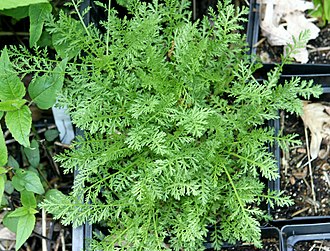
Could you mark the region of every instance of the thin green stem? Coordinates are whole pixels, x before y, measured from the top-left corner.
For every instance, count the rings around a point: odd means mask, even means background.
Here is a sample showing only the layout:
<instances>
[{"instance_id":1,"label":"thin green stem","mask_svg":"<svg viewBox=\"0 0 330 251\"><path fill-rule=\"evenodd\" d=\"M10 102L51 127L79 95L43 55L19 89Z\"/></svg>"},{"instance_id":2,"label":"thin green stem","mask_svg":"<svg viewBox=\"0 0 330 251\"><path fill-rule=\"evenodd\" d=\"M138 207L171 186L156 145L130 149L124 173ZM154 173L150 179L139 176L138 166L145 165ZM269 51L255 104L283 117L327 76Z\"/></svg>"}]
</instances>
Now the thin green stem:
<instances>
[{"instance_id":1,"label":"thin green stem","mask_svg":"<svg viewBox=\"0 0 330 251\"><path fill-rule=\"evenodd\" d=\"M155 217L156 213L154 208L153 216L153 220L155 235L157 239L157 240L159 240L159 236L158 234L156 221ZM160 251L161 249L161 243L158 241L158 245Z\"/></svg>"},{"instance_id":2,"label":"thin green stem","mask_svg":"<svg viewBox=\"0 0 330 251\"><path fill-rule=\"evenodd\" d=\"M100 184L113 177L114 176L118 175L120 173L124 172L128 170L134 166L135 162L134 162L122 169L117 171L117 172L110 174L105 177L94 183L88 187L87 187L86 191L91 189L99 184Z\"/></svg>"},{"instance_id":3,"label":"thin green stem","mask_svg":"<svg viewBox=\"0 0 330 251\"><path fill-rule=\"evenodd\" d=\"M248 218L248 215L247 217L245 209L244 204L241 199L241 197L240 197L236 187L226 167L224 166L223 165L223 170L224 170L231 185L235 194L235 195L240 207L241 207L242 211L243 215L244 213L245 218Z\"/></svg>"},{"instance_id":4,"label":"thin green stem","mask_svg":"<svg viewBox=\"0 0 330 251\"><path fill-rule=\"evenodd\" d=\"M82 16L79 10L78 11L78 7L74 0L71 0L78 16L85 30L87 35L90 37L91 37L91 36L88 29L87 28L84 21Z\"/></svg>"},{"instance_id":5,"label":"thin green stem","mask_svg":"<svg viewBox=\"0 0 330 251\"><path fill-rule=\"evenodd\" d=\"M259 167L263 167L264 166L260 163L248 158L232 152L224 150L223 152L227 153L227 154L231 155L240 159L242 159L250 163Z\"/></svg>"}]
</instances>

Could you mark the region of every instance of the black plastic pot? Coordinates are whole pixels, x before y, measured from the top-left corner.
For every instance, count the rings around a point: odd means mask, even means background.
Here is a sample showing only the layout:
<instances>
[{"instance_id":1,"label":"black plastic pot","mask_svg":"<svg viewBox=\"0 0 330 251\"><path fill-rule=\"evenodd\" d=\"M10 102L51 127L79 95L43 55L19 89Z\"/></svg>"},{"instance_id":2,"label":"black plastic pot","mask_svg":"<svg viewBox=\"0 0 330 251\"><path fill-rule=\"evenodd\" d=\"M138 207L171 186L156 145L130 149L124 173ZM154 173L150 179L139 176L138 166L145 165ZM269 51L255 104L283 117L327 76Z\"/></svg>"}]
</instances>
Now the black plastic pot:
<instances>
[{"instance_id":1,"label":"black plastic pot","mask_svg":"<svg viewBox=\"0 0 330 251\"><path fill-rule=\"evenodd\" d=\"M284 226L281 230L281 232L283 236L283 251L295 251L294 246L299 242L304 242L318 240L330 240L330 223L321 223L319 224L310 224L290 225ZM298 249L295 250L298 251Z\"/></svg>"},{"instance_id":2,"label":"black plastic pot","mask_svg":"<svg viewBox=\"0 0 330 251\"><path fill-rule=\"evenodd\" d=\"M324 93L330 93L330 64L290 64L284 66L281 76L280 82L283 82L294 77L299 77L303 80L314 80L314 84L321 84L323 87ZM258 4L258 0L250 0L250 5L249 20L247 32L247 41L249 45L249 52L252 56L256 55L257 49L254 45L258 42L260 27L259 29L260 19L260 5ZM308 216L306 217L295 217L290 219L276 220L273 222L276 226L280 227L286 224L294 224L298 222L306 223L311 222L320 222L330 221L330 216ZM258 69L255 74L256 80L262 80L267 79L267 73L275 67L275 64L263 64L262 68ZM280 179L273 181L268 181L268 186L270 190L280 190ZM281 153L277 144L273 145L269 151L273 152L279 164L280 162ZM278 134L280 130L280 120L272 121L269 124L275 128L275 133ZM272 216L272 211L269 207L269 212ZM280 164L279 165L279 174L280 172Z\"/></svg>"},{"instance_id":3,"label":"black plastic pot","mask_svg":"<svg viewBox=\"0 0 330 251\"><path fill-rule=\"evenodd\" d=\"M284 66L282 74L282 78L290 78L294 76L307 77L307 78L320 77L330 77L330 64L302 64L295 63L288 65ZM256 55L257 51L256 45L258 41L260 28L259 29L260 21L260 5L258 4L258 0L250 0L250 8L248 25L247 34L247 42L249 46L249 55ZM261 78L265 78L267 73L270 69L274 68L275 64L270 63L268 64L263 64L263 67L256 72Z\"/></svg>"},{"instance_id":4,"label":"black plastic pot","mask_svg":"<svg viewBox=\"0 0 330 251\"><path fill-rule=\"evenodd\" d=\"M326 222L330 222L330 214L325 216L302 216L283 219L273 219L272 224L280 228L286 225L295 224L322 223ZM323 78L322 76L318 77L315 77L314 81L318 83L323 84L323 92L324 92L321 96L319 100L322 101L330 101L330 88L329 84L330 78L326 77L328 83L323 83L321 82ZM278 164L278 173L281 174L281 151L278 145L276 144L270 149L274 154ZM281 191L281 182L280 178L276 179L277 180L268 181L268 188L273 191ZM278 135L281 129L280 126L280 119L273 121L272 120L269 124L275 128L275 134ZM274 216L274 211L268 206L268 211L271 216ZM330 227L328 230L330 234ZM316 99L312 101L317 101Z\"/></svg>"},{"instance_id":5,"label":"black plastic pot","mask_svg":"<svg viewBox=\"0 0 330 251\"><path fill-rule=\"evenodd\" d=\"M224 251L283 251L282 247L283 243L282 236L279 229L275 227L271 226L265 226L260 228L261 230L261 238L264 244L268 244L269 245L261 249L257 249L252 245L245 243L237 243L236 245L232 245L225 243L223 245L221 250ZM206 243L205 246L207 251L211 251L214 250L212 247L211 243Z\"/></svg>"}]
</instances>

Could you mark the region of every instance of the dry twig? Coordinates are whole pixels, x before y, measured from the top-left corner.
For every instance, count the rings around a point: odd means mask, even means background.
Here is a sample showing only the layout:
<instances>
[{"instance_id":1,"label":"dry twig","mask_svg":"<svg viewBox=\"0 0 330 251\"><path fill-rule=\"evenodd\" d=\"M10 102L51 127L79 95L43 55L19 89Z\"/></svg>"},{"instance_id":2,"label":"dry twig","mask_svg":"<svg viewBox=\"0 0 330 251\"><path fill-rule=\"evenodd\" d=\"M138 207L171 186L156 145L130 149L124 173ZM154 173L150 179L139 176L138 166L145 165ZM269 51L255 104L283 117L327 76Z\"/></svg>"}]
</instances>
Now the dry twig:
<instances>
[{"instance_id":1,"label":"dry twig","mask_svg":"<svg viewBox=\"0 0 330 251\"><path fill-rule=\"evenodd\" d=\"M293 213L292 214L291 216L294 217L310 209L310 207L306 207Z\"/></svg>"},{"instance_id":2,"label":"dry twig","mask_svg":"<svg viewBox=\"0 0 330 251\"><path fill-rule=\"evenodd\" d=\"M313 201L316 202L316 197L314 189L313 174L311 163L310 151L309 146L309 142L308 137L307 128L305 125L304 128L306 140L307 153L308 159L308 164L310 177L311 189ZM314 206L315 212L317 212L317 208L315 204Z\"/></svg>"},{"instance_id":3,"label":"dry twig","mask_svg":"<svg viewBox=\"0 0 330 251\"><path fill-rule=\"evenodd\" d=\"M47 228L46 230L47 220L46 213L44 209L42 209L42 236L46 237L47 235ZM46 238L42 238L42 251L48 251L47 248L47 243Z\"/></svg>"}]
</instances>

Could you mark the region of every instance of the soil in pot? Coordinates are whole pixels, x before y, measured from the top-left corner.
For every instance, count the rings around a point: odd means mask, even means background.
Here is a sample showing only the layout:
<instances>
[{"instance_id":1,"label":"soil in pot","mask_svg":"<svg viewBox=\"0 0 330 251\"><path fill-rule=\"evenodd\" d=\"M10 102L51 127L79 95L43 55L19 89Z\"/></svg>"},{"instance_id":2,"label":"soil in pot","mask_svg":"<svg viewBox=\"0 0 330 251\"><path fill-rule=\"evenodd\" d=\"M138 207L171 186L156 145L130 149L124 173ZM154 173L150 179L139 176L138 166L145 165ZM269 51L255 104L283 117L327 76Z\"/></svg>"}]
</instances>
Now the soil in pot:
<instances>
[{"instance_id":1,"label":"soil in pot","mask_svg":"<svg viewBox=\"0 0 330 251\"><path fill-rule=\"evenodd\" d=\"M310 46L309 51L309 59L308 63L319 64L330 64L330 46L329 48L330 40L330 24L329 24L323 28L322 27L318 37L316 39L309 41L308 45Z\"/></svg>"},{"instance_id":2,"label":"soil in pot","mask_svg":"<svg viewBox=\"0 0 330 251\"><path fill-rule=\"evenodd\" d=\"M268 238L262 240L263 246L264 247L260 249L248 244L240 246L228 248L222 248L221 251L278 251L280 250L279 243L279 239L277 238Z\"/></svg>"},{"instance_id":3,"label":"soil in pot","mask_svg":"<svg viewBox=\"0 0 330 251\"><path fill-rule=\"evenodd\" d=\"M45 189L56 188L68 194L73 184L73 174L64 175L60 168L53 158L54 155L61 152L70 146L61 143L59 139L58 134L51 110L40 110L33 104L30 108L32 113L32 119L33 119L31 139L38 141L40 162L37 166L33 166L29 163L26 152L23 149L15 140L6 128L4 128L5 139L9 155L12 156L19 167L27 170L31 170L39 174L43 183L45 184ZM42 215L40 210L36 215L36 223L32 234L20 250L27 250L40 251L47 247L47 250L72 250L72 227L63 225L49 216ZM20 194L14 189L11 181L12 172L9 172L4 195L1 205L0 217L2 220L4 216L8 211L12 211L21 206ZM15 251L15 234L11 232L2 224L0 224L0 250ZM43 222L46 222L46 236L43 235ZM42 244L44 239L46 239L46 246ZM34 152L35 159L37 154ZM26 86L29 83L25 82Z\"/></svg>"},{"instance_id":4,"label":"soil in pot","mask_svg":"<svg viewBox=\"0 0 330 251\"><path fill-rule=\"evenodd\" d=\"M330 49L329 45L330 39L330 23L322 27L319 26L320 30L317 38L315 39L309 40L306 47L308 52L308 64L330 64ZM268 42L267 38L262 35L260 27L256 27L255 26L255 30L259 29L259 33L258 40L253 46L257 48L257 54L260 58L263 63L279 63L281 60L281 56L284 53L283 46L273 46ZM308 11L306 11L306 18L309 18ZM281 21L285 23L287 21L283 20ZM261 8L262 12L265 8ZM259 26L260 23L256 24ZM263 16L263 13L260 14ZM317 24L316 22L313 23Z\"/></svg>"},{"instance_id":5,"label":"soil in pot","mask_svg":"<svg viewBox=\"0 0 330 251\"><path fill-rule=\"evenodd\" d=\"M307 63L316 64L330 64L330 47L328 46L330 43L330 23L328 25L322 28L317 38L309 41L308 45L309 59ZM255 45L257 48L257 54L260 58L263 63L281 63L281 56L283 53L283 46L273 46L269 44L266 38L259 34L259 42Z\"/></svg>"},{"instance_id":6,"label":"soil in pot","mask_svg":"<svg viewBox=\"0 0 330 251\"><path fill-rule=\"evenodd\" d=\"M304 123L300 117L282 112L281 115L281 126L283 134L297 134L301 144L290 146L288 152L283 151L281 155L280 182L281 190L284 190L284 194L290 196L294 201L294 205L290 207L276 208L273 214L275 220L282 219L289 219L293 217L308 216L330 216L330 172L329 139L323 139L321 145L321 149L318 153L317 158L311 161L307 153L314 149L310 149L311 135L310 130L306 129L307 133L307 140Z\"/></svg>"},{"instance_id":7,"label":"soil in pot","mask_svg":"<svg viewBox=\"0 0 330 251\"><path fill-rule=\"evenodd\" d=\"M294 245L293 250L294 251L301 251L305 250L312 251L326 250L330 250L330 241L328 240L316 240L314 241L304 241L298 242Z\"/></svg>"}]
</instances>

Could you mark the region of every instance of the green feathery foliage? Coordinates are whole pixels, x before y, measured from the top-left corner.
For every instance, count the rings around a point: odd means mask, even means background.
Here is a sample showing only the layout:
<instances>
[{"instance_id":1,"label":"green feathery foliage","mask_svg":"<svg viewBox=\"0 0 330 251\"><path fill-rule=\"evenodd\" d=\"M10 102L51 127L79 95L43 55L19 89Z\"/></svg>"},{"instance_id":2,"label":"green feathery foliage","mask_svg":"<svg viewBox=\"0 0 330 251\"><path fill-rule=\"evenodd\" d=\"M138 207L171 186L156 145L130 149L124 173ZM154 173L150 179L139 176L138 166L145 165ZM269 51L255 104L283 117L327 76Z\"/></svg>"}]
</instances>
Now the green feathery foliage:
<instances>
[{"instance_id":1,"label":"green feathery foliage","mask_svg":"<svg viewBox=\"0 0 330 251\"><path fill-rule=\"evenodd\" d=\"M54 63L65 58L70 59L65 70L67 76L59 103L67 107L74 124L85 131L85 135L76 140L74 148L56 157L68 173L77 168L78 172L71 195L66 196L57 191L51 191L41 206L65 224L99 223L108 228L108 232L96 234L90 244L92 250L192 250L202 250L209 227L213 228L211 240L218 251L223 241L234 243L239 240L260 245L260 220L268 218L260 208L262 201L283 205L290 205L290 200L274 192L265 192L265 186L258 178L276 179L278 175L276 163L267 146L277 140L281 142L292 139L275 137L272 129L264 126L267 120L276 119L279 108L300 114L303 106L297 97L318 96L321 92L320 88L297 78L279 85L282 64L268 74L268 79L261 83L252 76L257 67L246 54L245 37L239 33L247 9L238 10L227 0L218 3L217 10L210 10L207 17L192 23L188 1L167 0L148 3L132 0L124 2L131 16L120 19L115 10L100 3L108 14L108 18L100 23L104 32L99 31L92 25L85 27L78 12L70 15L60 13L58 21L50 16L45 24L53 39L53 43L58 55L55 60L50 60L46 51L32 55L24 49L11 49L9 54L18 72L26 74L51 70ZM298 43L290 49L296 49Z\"/></svg>"}]
</instances>

